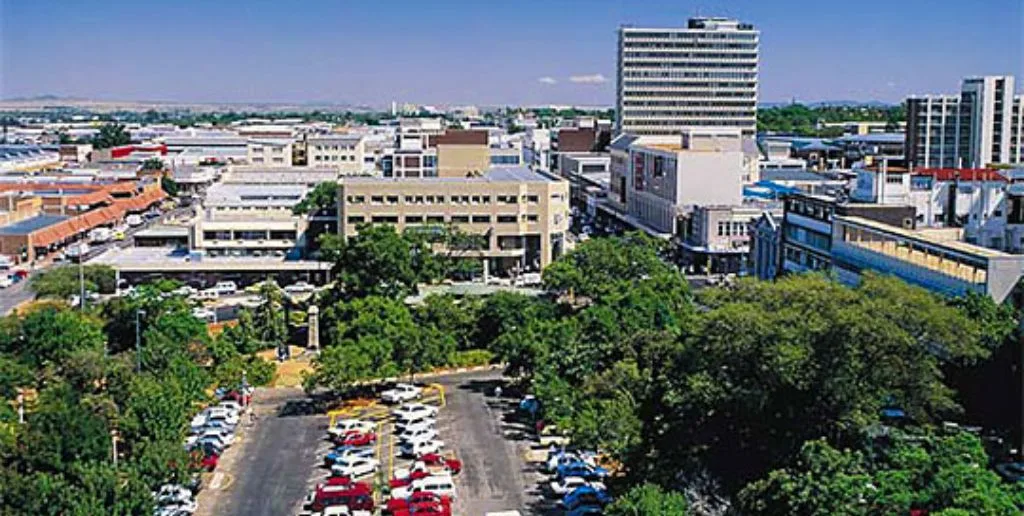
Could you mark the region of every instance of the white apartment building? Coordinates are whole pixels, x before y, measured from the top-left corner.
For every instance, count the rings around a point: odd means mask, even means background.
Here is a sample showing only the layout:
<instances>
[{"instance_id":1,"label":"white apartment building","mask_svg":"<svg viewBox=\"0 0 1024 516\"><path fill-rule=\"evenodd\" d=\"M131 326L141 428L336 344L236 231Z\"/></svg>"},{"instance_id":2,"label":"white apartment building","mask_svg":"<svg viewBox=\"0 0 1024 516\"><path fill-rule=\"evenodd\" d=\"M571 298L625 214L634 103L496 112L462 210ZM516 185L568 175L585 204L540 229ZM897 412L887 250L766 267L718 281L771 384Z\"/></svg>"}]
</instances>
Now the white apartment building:
<instances>
[{"instance_id":1,"label":"white apartment building","mask_svg":"<svg viewBox=\"0 0 1024 516\"><path fill-rule=\"evenodd\" d=\"M738 128L746 135L755 134L758 77L759 33L752 25L726 18L693 18L682 28L647 28L623 26L618 30L618 50L616 96L616 134L659 135L681 134L686 127Z\"/></svg>"},{"instance_id":2,"label":"white apartment building","mask_svg":"<svg viewBox=\"0 0 1024 516\"><path fill-rule=\"evenodd\" d=\"M289 139L253 139L248 141L247 146L247 155L249 163L258 166L268 166L279 167L292 165L294 140Z\"/></svg>"},{"instance_id":3,"label":"white apartment building","mask_svg":"<svg viewBox=\"0 0 1024 516\"><path fill-rule=\"evenodd\" d=\"M919 167L940 167L944 168L963 167L981 168L991 164L1024 163L1024 95L1014 95L1015 80L1013 76L986 76L964 78L959 95L932 95L909 97L907 101L906 149L908 161Z\"/></svg>"},{"instance_id":4,"label":"white apartment building","mask_svg":"<svg viewBox=\"0 0 1024 516\"><path fill-rule=\"evenodd\" d=\"M366 150L364 136L356 134L338 134L334 135L323 135L309 136L306 141L307 149L307 162L309 166L316 168L337 168L344 174L355 174L373 170L374 164L372 155L368 165L366 161Z\"/></svg>"}]
</instances>

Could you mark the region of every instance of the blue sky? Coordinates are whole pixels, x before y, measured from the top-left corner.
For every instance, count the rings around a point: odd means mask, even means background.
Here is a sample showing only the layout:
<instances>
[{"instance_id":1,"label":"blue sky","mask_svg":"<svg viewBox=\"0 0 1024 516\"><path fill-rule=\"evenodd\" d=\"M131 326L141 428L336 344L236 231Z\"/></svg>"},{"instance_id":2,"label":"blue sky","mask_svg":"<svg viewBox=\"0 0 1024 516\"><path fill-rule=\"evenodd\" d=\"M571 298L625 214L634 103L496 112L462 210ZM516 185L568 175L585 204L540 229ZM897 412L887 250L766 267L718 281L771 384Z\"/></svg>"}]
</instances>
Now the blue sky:
<instances>
[{"instance_id":1,"label":"blue sky","mask_svg":"<svg viewBox=\"0 0 1024 516\"><path fill-rule=\"evenodd\" d=\"M384 106L392 101L443 104L566 103L611 105L614 101L615 29L621 24L675 26L694 15L725 15L751 22L761 30L761 101L871 100L898 101L910 93L954 92L964 75L1013 74L1024 83L1024 0L893 0L829 1L767 0L669 1L655 0L478 0L194 1L96 1L0 0L0 98L53 94L91 98L196 101L331 101Z\"/></svg>"}]
</instances>

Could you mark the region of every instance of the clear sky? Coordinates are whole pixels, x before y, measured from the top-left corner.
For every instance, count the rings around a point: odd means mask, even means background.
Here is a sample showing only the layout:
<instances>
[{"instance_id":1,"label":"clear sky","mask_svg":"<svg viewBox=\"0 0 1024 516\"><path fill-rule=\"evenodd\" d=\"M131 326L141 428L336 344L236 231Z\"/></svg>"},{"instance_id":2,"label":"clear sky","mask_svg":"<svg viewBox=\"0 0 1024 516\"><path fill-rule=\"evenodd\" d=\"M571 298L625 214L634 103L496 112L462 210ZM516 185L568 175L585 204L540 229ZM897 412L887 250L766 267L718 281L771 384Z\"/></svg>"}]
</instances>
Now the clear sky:
<instances>
[{"instance_id":1,"label":"clear sky","mask_svg":"<svg viewBox=\"0 0 1024 516\"><path fill-rule=\"evenodd\" d=\"M693 15L725 15L755 24L761 31L761 101L871 100L898 101L908 94L954 92L965 75L1012 74L1024 81L1024 0L814 0L515 0L334 0L269 1L253 0L96 1L0 0L0 99L46 94L116 100L319 102L324 101L383 106L393 101L432 104L523 104L546 103L614 104L615 30L620 24L677 26Z\"/></svg>"}]
</instances>

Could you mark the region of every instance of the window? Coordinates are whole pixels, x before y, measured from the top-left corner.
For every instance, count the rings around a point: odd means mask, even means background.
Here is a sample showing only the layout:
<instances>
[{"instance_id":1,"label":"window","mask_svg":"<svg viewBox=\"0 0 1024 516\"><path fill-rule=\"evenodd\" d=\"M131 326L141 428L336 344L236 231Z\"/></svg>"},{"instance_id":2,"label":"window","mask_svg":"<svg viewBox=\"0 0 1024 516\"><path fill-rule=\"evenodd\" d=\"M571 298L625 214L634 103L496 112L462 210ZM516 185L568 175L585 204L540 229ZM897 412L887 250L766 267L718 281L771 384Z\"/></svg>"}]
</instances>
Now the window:
<instances>
[{"instance_id":1,"label":"window","mask_svg":"<svg viewBox=\"0 0 1024 516\"><path fill-rule=\"evenodd\" d=\"M405 217L405 224L419 224L423 223L424 219L423 215L411 215Z\"/></svg>"},{"instance_id":2,"label":"window","mask_svg":"<svg viewBox=\"0 0 1024 516\"><path fill-rule=\"evenodd\" d=\"M538 215L532 214L529 214L524 216L528 222L537 222L539 219Z\"/></svg>"},{"instance_id":3,"label":"window","mask_svg":"<svg viewBox=\"0 0 1024 516\"><path fill-rule=\"evenodd\" d=\"M513 215L497 215L497 223L517 223L517 216Z\"/></svg>"},{"instance_id":4,"label":"window","mask_svg":"<svg viewBox=\"0 0 1024 516\"><path fill-rule=\"evenodd\" d=\"M427 223L444 223L445 219L443 215L427 215L426 218Z\"/></svg>"},{"instance_id":5,"label":"window","mask_svg":"<svg viewBox=\"0 0 1024 516\"><path fill-rule=\"evenodd\" d=\"M384 200L384 196L372 196L371 199L371 203L374 204L383 204Z\"/></svg>"},{"instance_id":6,"label":"window","mask_svg":"<svg viewBox=\"0 0 1024 516\"><path fill-rule=\"evenodd\" d=\"M365 222L365 218L362 216L351 216L347 217L347 223L350 224L357 224Z\"/></svg>"},{"instance_id":7,"label":"window","mask_svg":"<svg viewBox=\"0 0 1024 516\"><path fill-rule=\"evenodd\" d=\"M468 223L470 219L469 216L453 215L451 218L451 222L454 223Z\"/></svg>"},{"instance_id":8,"label":"window","mask_svg":"<svg viewBox=\"0 0 1024 516\"><path fill-rule=\"evenodd\" d=\"M399 196L387 196L387 204L398 204L399 202Z\"/></svg>"},{"instance_id":9,"label":"window","mask_svg":"<svg viewBox=\"0 0 1024 516\"><path fill-rule=\"evenodd\" d=\"M373 216L371 220L374 223L381 223L394 224L398 223L398 216L379 215L381 216Z\"/></svg>"},{"instance_id":10,"label":"window","mask_svg":"<svg viewBox=\"0 0 1024 516\"><path fill-rule=\"evenodd\" d=\"M296 232L294 231L281 230L275 231L273 229L270 233L270 240L295 240L296 236Z\"/></svg>"},{"instance_id":11,"label":"window","mask_svg":"<svg viewBox=\"0 0 1024 516\"><path fill-rule=\"evenodd\" d=\"M539 202L539 197L536 195L527 195L526 198L528 203L535 204Z\"/></svg>"},{"instance_id":12,"label":"window","mask_svg":"<svg viewBox=\"0 0 1024 516\"><path fill-rule=\"evenodd\" d=\"M473 215L472 218L472 222L475 223L490 223L492 218L488 215Z\"/></svg>"}]
</instances>

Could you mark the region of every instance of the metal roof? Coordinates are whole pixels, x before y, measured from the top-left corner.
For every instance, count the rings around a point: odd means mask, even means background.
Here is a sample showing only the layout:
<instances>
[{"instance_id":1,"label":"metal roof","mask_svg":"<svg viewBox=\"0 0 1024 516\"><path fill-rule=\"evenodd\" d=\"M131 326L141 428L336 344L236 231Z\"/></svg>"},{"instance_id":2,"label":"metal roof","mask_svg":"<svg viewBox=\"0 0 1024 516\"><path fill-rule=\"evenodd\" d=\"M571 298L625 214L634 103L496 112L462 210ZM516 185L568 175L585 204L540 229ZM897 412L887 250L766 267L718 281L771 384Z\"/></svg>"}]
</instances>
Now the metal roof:
<instances>
[{"instance_id":1,"label":"metal roof","mask_svg":"<svg viewBox=\"0 0 1024 516\"><path fill-rule=\"evenodd\" d=\"M59 215L42 214L37 216L14 223L6 226L0 227L0 235L27 235L63 221L70 217Z\"/></svg>"}]
</instances>

